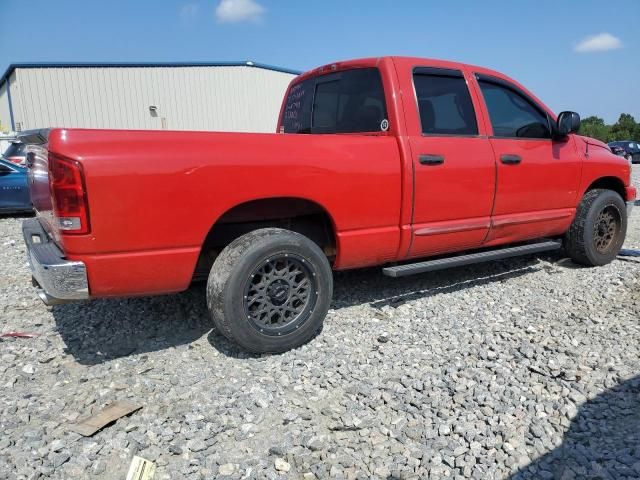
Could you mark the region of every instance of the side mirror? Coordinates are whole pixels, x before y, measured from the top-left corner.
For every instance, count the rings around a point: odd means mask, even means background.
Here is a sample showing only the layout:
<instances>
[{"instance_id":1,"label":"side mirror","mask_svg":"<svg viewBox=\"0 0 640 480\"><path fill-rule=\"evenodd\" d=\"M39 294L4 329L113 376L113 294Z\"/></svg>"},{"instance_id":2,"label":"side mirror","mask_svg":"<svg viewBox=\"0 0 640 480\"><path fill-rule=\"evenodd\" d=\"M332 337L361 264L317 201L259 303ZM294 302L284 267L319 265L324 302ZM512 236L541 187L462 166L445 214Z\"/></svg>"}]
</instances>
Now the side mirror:
<instances>
[{"instance_id":1,"label":"side mirror","mask_svg":"<svg viewBox=\"0 0 640 480\"><path fill-rule=\"evenodd\" d=\"M581 122L579 114L575 112L569 111L562 111L558 116L556 124L556 133L558 137L564 137L572 133L575 133L579 130Z\"/></svg>"}]
</instances>

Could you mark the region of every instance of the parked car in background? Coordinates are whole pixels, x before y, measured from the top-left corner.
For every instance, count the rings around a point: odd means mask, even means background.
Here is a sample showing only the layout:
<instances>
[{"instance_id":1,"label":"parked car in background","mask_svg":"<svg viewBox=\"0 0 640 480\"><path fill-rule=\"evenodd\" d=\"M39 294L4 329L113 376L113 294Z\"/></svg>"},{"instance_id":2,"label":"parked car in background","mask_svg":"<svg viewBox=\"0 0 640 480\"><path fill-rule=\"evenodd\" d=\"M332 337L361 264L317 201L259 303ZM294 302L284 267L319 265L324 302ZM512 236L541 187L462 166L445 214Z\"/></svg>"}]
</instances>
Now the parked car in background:
<instances>
[{"instance_id":1,"label":"parked car in background","mask_svg":"<svg viewBox=\"0 0 640 480\"><path fill-rule=\"evenodd\" d=\"M418 58L382 57L329 64L294 78L285 95L276 133L171 132L82 129L57 129L21 132L19 139L28 145L30 189L37 216L22 223L33 275L41 298L47 303L94 298L162 294L186 290L193 280L208 279L206 301L219 332L253 352L281 352L304 344L318 332L331 303L334 271L384 264L383 274L394 277L563 248L574 261L589 266L605 265L616 258L625 238L628 214L636 197L629 164L600 141L575 134L581 123L577 113L566 111L556 115L520 84L498 72L470 65Z\"/></svg>"},{"instance_id":2,"label":"parked car in background","mask_svg":"<svg viewBox=\"0 0 640 480\"><path fill-rule=\"evenodd\" d=\"M640 163L640 142L632 141L618 141L614 142L610 142L608 145L611 149L613 153L617 155L624 156L628 160L633 163Z\"/></svg>"},{"instance_id":3,"label":"parked car in background","mask_svg":"<svg viewBox=\"0 0 640 480\"><path fill-rule=\"evenodd\" d=\"M0 158L0 213L14 213L32 211L32 205L29 193L27 172L26 168L12 163Z\"/></svg>"},{"instance_id":4,"label":"parked car in background","mask_svg":"<svg viewBox=\"0 0 640 480\"><path fill-rule=\"evenodd\" d=\"M26 145L18 142L12 142L7 149L2 155L2 158L14 164L22 166L26 166Z\"/></svg>"},{"instance_id":5,"label":"parked car in background","mask_svg":"<svg viewBox=\"0 0 640 480\"><path fill-rule=\"evenodd\" d=\"M625 157L626 153L626 152L624 148L620 146L610 143L608 145L613 153L619 156Z\"/></svg>"}]
</instances>

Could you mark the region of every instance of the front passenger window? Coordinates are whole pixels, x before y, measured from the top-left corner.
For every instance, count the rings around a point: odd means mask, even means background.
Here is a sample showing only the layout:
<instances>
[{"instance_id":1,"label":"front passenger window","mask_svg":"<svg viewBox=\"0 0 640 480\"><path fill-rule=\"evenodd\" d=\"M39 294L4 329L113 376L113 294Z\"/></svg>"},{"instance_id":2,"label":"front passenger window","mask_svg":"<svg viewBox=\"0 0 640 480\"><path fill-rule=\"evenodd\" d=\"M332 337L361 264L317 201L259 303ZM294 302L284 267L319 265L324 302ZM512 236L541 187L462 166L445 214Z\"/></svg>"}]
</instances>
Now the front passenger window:
<instances>
[{"instance_id":1,"label":"front passenger window","mask_svg":"<svg viewBox=\"0 0 640 480\"><path fill-rule=\"evenodd\" d=\"M479 84L490 116L494 136L499 137L532 138L552 138L547 117L525 97L513 90L493 82L480 80Z\"/></svg>"}]
</instances>

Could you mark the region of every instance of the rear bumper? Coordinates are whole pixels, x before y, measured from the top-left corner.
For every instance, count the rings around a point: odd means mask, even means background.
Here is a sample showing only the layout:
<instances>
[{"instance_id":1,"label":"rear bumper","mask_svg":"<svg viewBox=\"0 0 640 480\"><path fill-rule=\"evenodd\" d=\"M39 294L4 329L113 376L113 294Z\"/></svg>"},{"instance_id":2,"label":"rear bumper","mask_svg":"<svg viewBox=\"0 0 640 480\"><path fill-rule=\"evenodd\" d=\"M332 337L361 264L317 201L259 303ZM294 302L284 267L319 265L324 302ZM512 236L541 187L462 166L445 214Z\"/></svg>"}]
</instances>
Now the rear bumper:
<instances>
[{"instance_id":1,"label":"rear bumper","mask_svg":"<svg viewBox=\"0 0 640 480\"><path fill-rule=\"evenodd\" d=\"M66 259L62 251L49 238L37 218L24 220L22 227L24 239L27 249L27 254L34 281L38 294L45 304L50 305L70 301L85 300L89 298L89 291L85 263L78 261L70 261Z\"/></svg>"}]
</instances>

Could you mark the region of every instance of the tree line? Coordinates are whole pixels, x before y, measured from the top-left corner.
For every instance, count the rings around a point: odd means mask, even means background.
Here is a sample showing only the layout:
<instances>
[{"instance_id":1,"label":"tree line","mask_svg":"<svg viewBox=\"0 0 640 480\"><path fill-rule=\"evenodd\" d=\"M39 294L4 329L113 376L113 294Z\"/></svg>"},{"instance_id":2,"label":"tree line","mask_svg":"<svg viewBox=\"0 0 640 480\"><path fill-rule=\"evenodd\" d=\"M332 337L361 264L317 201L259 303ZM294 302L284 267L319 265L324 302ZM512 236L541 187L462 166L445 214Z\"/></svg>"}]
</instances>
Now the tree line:
<instances>
[{"instance_id":1,"label":"tree line","mask_svg":"<svg viewBox=\"0 0 640 480\"><path fill-rule=\"evenodd\" d=\"M620 116L617 122L611 125L607 125L602 118L596 116L592 116L582 119L579 133L583 135L595 138L607 143L612 141L627 140L640 141L640 123L636 122L633 116L624 112Z\"/></svg>"}]
</instances>

